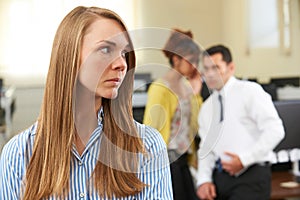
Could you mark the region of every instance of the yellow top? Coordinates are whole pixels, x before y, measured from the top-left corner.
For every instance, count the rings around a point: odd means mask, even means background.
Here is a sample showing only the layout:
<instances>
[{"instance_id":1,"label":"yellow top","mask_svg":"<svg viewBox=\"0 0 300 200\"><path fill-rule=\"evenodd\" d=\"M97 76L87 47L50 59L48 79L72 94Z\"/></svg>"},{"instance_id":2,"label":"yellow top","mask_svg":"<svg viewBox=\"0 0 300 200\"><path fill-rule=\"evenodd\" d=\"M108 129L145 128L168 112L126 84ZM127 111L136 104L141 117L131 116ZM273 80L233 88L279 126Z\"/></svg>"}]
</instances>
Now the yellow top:
<instances>
[{"instance_id":1,"label":"yellow top","mask_svg":"<svg viewBox=\"0 0 300 200\"><path fill-rule=\"evenodd\" d=\"M177 108L179 103L177 95L169 89L167 85L162 81L164 80L159 79L151 84L148 91L148 98L147 103L144 114L143 123L152 127L156 128L161 134L166 143L168 145L170 136L172 119ZM202 98L199 93L198 95L191 95L191 105L190 128L190 135L193 140L195 135L197 134L198 128L198 119L197 121L199 111L202 103Z\"/></svg>"}]
</instances>

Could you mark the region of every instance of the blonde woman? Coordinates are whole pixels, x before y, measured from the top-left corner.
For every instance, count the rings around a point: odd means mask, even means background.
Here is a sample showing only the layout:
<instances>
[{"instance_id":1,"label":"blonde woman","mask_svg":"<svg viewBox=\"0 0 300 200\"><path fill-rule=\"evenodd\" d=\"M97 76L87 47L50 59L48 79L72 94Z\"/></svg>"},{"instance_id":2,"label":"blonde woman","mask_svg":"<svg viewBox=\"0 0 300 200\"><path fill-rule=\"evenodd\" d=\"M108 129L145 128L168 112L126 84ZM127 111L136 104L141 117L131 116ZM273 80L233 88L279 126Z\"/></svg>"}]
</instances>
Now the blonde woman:
<instances>
[{"instance_id":1,"label":"blonde woman","mask_svg":"<svg viewBox=\"0 0 300 200\"><path fill-rule=\"evenodd\" d=\"M133 84L133 75L135 64L135 57L132 44L124 24L117 14L109 10L93 7L76 7L62 21L57 31L54 41L41 111L36 123L31 127L10 140L3 150L0 162L0 199L16 199L28 200L51 199L162 199L173 199L166 147L159 133L152 128L139 124L133 120L131 103Z\"/></svg>"}]
</instances>

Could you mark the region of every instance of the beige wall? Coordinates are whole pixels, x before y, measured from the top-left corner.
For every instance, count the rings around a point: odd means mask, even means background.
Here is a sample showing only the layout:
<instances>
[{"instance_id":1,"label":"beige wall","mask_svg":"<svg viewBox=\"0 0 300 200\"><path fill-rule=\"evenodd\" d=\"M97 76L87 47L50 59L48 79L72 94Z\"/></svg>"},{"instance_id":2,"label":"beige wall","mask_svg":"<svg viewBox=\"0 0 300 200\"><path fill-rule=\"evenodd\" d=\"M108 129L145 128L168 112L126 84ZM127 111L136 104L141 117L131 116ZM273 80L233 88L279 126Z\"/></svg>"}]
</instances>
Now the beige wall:
<instances>
[{"instance_id":1,"label":"beige wall","mask_svg":"<svg viewBox=\"0 0 300 200\"><path fill-rule=\"evenodd\" d=\"M204 48L217 43L223 43L227 45L231 48L237 68L236 72L237 76L247 78L257 77L259 80L266 81L271 77L290 76L300 76L300 4L300 0L291 0L292 29L292 46L291 55L285 55L279 48L275 49L259 49L247 51L247 23L246 0L189 0L185 1L181 0L131 0L136 3L134 4L135 16L134 27L139 28L151 27L164 28L170 28L177 27L186 30L190 30L194 33L194 37L198 44ZM137 50L138 65L137 72L151 72L154 78L159 77L164 71L168 70L168 64L167 60L163 55L160 50ZM8 5L11 0L0 0L0 27L9 27L4 16L7 16L8 10ZM0 29L0 44L5 46L5 40L7 33L6 28ZM0 60L5 60L1 56L5 55L5 48L0 48ZM0 69L4 63L0 62ZM167 67L162 68L162 65Z\"/></svg>"},{"instance_id":2,"label":"beige wall","mask_svg":"<svg viewBox=\"0 0 300 200\"><path fill-rule=\"evenodd\" d=\"M8 1L6 0L1 0L0 3L0 28L0 45L4 45L6 44L5 39L7 35L7 28L3 28L3 27L7 27L9 26L7 22L7 20L2 20L6 18L7 18L8 8ZM3 57L4 55L4 49L2 48L0 48L0 59L1 61L5 59ZM1 67L2 62L0 62L0 70L2 66ZM0 76L1 78L1 74Z\"/></svg>"},{"instance_id":3,"label":"beige wall","mask_svg":"<svg viewBox=\"0 0 300 200\"><path fill-rule=\"evenodd\" d=\"M292 44L291 55L286 55L280 48L272 49L255 49L251 50L247 54L247 29L246 0L223 0L222 7L223 10L221 20L222 18L222 41L231 47L234 55L234 59L237 66L236 74L241 77L247 78L252 77L256 77L263 82L268 82L269 78L272 77L300 76L300 29L299 0L291 0L291 17L292 39L291 37Z\"/></svg>"},{"instance_id":4,"label":"beige wall","mask_svg":"<svg viewBox=\"0 0 300 200\"><path fill-rule=\"evenodd\" d=\"M267 82L272 77L300 76L300 19L299 10L300 12L299 0L291 0L292 30L292 47L290 55L284 54L280 48L272 49L253 49L249 51L247 41L247 13L246 0L190 0L186 1L172 0L153 0L149 1L136 1L136 27L153 27L166 28L179 27L183 29L190 29L194 34L195 39L203 48L218 43L223 43L228 46L232 51L236 65L236 75L245 78L257 78L262 82ZM160 76L166 68L153 67L150 63L158 63L163 65L167 65L167 61L160 51L148 51L143 53L142 61L138 62L142 67L138 67L137 71L147 72L151 72L154 78Z\"/></svg>"},{"instance_id":5,"label":"beige wall","mask_svg":"<svg viewBox=\"0 0 300 200\"><path fill-rule=\"evenodd\" d=\"M185 1L181 0L152 0L150 1L136 1L136 21L135 23L137 28L149 27L166 28L168 29L177 27L186 30L192 30L195 39L201 47L205 47L216 42L221 42L221 10L222 12L220 0L189 0ZM137 71L150 72L152 73L154 78L159 77L167 68L162 68L156 65L163 65L168 66L167 60L159 50L146 50L142 52L137 52L138 58L140 54L143 54L142 61L138 62L138 66Z\"/></svg>"}]
</instances>

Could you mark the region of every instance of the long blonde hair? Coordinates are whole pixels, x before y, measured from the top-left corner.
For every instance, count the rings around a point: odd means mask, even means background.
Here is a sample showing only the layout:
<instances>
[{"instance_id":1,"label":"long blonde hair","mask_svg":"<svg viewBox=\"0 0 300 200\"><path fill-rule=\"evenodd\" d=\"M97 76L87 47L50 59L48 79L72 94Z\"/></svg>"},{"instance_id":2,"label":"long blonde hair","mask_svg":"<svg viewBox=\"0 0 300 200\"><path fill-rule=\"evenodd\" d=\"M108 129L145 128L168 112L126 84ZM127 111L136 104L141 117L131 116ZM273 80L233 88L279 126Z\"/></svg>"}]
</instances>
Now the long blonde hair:
<instances>
[{"instance_id":1,"label":"long blonde hair","mask_svg":"<svg viewBox=\"0 0 300 200\"><path fill-rule=\"evenodd\" d=\"M62 196L68 193L69 189L70 171L70 165L72 156L71 152L76 133L72 109L73 95L73 89L79 70L80 64L80 54L83 38L88 28L95 20L103 17L115 20L123 27L125 32L127 29L119 16L110 10L93 7L88 8L80 6L72 10L63 20L59 26L54 40L49 68L41 111L38 120L38 124L33 151L27 168L25 182L24 200L37 200L54 195ZM125 155L120 156L109 143L112 143L124 151L138 154L144 151L143 144L134 125L132 114L133 70L135 66L135 56L133 51L128 53L126 59L128 66L128 72L119 90L119 94L117 98L113 100L107 99L102 99L102 104L104 113L103 132L107 140L101 140L101 148L99 157L115 158L121 160L117 165L117 169L98 161L93 174L94 186L100 196L111 198L112 196L121 197L135 194L141 191L146 185L138 179L136 172L128 171L128 166L133 166L137 169L138 163L138 159L132 159ZM132 43L127 34L131 47ZM118 112L114 112L117 108Z\"/></svg>"}]
</instances>

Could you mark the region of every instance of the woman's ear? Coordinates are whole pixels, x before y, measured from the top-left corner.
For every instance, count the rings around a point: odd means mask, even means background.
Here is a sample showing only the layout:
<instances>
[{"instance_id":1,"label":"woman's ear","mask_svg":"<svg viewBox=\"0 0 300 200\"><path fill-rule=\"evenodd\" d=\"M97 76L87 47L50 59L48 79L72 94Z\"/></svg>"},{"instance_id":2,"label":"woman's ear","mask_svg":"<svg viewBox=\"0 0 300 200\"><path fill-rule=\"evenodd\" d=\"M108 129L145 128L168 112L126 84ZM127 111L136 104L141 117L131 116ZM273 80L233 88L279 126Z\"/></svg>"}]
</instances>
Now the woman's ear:
<instances>
[{"instance_id":1,"label":"woman's ear","mask_svg":"<svg viewBox=\"0 0 300 200\"><path fill-rule=\"evenodd\" d=\"M175 67L179 66L181 59L181 58L175 55L172 57L173 67Z\"/></svg>"}]
</instances>

